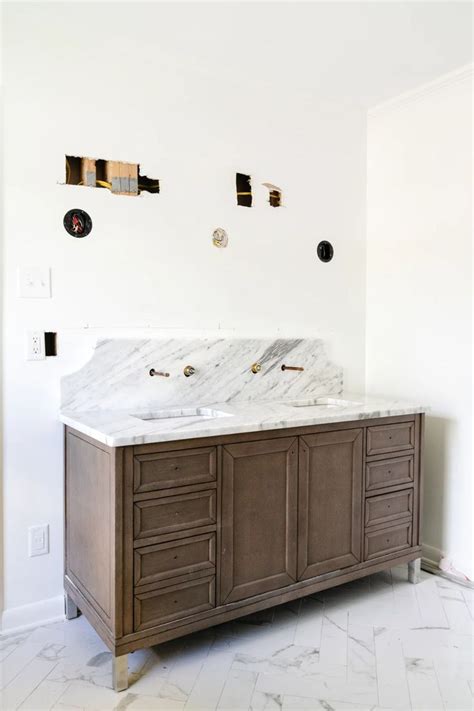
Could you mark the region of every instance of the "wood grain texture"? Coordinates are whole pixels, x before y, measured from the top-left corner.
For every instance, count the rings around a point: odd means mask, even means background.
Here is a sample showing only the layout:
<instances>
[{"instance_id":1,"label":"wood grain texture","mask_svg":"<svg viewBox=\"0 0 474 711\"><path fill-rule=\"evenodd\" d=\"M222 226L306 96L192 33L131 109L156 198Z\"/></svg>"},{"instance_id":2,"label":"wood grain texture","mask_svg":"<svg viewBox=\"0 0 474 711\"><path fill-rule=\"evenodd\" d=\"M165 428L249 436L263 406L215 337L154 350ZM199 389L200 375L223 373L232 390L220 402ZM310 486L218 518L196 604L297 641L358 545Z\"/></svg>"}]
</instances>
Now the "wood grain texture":
<instances>
[{"instance_id":1,"label":"wood grain texture","mask_svg":"<svg viewBox=\"0 0 474 711\"><path fill-rule=\"evenodd\" d=\"M208 533L196 536L136 549L134 557L134 580L135 586L158 583L167 579L204 570L215 571L215 533Z\"/></svg>"},{"instance_id":2,"label":"wood grain texture","mask_svg":"<svg viewBox=\"0 0 474 711\"><path fill-rule=\"evenodd\" d=\"M298 579L305 579L353 565L361 560L362 473L363 429L353 429L310 435L300 438L299 453L298 567Z\"/></svg>"},{"instance_id":3,"label":"wood grain texture","mask_svg":"<svg viewBox=\"0 0 474 711\"><path fill-rule=\"evenodd\" d=\"M152 592L140 593L135 596L135 629L139 631L149 627L153 627L161 622L165 622L182 617L186 617L194 613L209 609L215 606L215 577L211 576L206 578L200 578L175 585L160 588Z\"/></svg>"},{"instance_id":4,"label":"wood grain texture","mask_svg":"<svg viewBox=\"0 0 474 711\"><path fill-rule=\"evenodd\" d=\"M103 616L110 629L114 629L115 599L114 589L115 571L115 484L113 451L108 451L102 447L97 447L69 431L66 443L66 558L67 562L66 573L84 593L93 607Z\"/></svg>"},{"instance_id":5,"label":"wood grain texture","mask_svg":"<svg viewBox=\"0 0 474 711\"><path fill-rule=\"evenodd\" d=\"M370 461L366 463L366 492L373 492L378 493L377 490L393 486L400 486L414 483L414 474L415 470L414 463L414 455L410 455L382 460Z\"/></svg>"},{"instance_id":6,"label":"wood grain texture","mask_svg":"<svg viewBox=\"0 0 474 711\"><path fill-rule=\"evenodd\" d=\"M185 450L176 449L171 451L146 453L148 454L134 454L134 493L140 493L180 486L210 482L216 480L216 447L206 447Z\"/></svg>"},{"instance_id":7,"label":"wood grain texture","mask_svg":"<svg viewBox=\"0 0 474 711\"><path fill-rule=\"evenodd\" d=\"M403 422L396 424L389 424L377 426L371 426L367 428L367 455L370 456L390 453L395 451L400 452L407 450L413 450L415 446L415 423L413 418L411 421Z\"/></svg>"},{"instance_id":8,"label":"wood grain texture","mask_svg":"<svg viewBox=\"0 0 474 711\"><path fill-rule=\"evenodd\" d=\"M162 534L180 531L200 526L215 524L216 520L216 490L205 490L205 491L189 493L175 496L156 498L135 502L134 507L134 536L136 540L154 537Z\"/></svg>"},{"instance_id":9,"label":"wood grain texture","mask_svg":"<svg viewBox=\"0 0 474 711\"><path fill-rule=\"evenodd\" d=\"M413 488L411 488L378 496L374 496L367 499L365 513L365 526L371 526L386 523L399 519L413 518Z\"/></svg>"},{"instance_id":10,"label":"wood grain texture","mask_svg":"<svg viewBox=\"0 0 474 711\"><path fill-rule=\"evenodd\" d=\"M230 445L223 448L222 475L222 523L221 586L220 601L233 601L285 586L296 580L297 471L297 438L281 439Z\"/></svg>"},{"instance_id":11,"label":"wood grain texture","mask_svg":"<svg viewBox=\"0 0 474 711\"><path fill-rule=\"evenodd\" d=\"M412 544L412 521L406 521L393 525L366 529L365 538L365 560L370 560L384 554L393 553L397 553L406 548L410 548Z\"/></svg>"}]
</instances>

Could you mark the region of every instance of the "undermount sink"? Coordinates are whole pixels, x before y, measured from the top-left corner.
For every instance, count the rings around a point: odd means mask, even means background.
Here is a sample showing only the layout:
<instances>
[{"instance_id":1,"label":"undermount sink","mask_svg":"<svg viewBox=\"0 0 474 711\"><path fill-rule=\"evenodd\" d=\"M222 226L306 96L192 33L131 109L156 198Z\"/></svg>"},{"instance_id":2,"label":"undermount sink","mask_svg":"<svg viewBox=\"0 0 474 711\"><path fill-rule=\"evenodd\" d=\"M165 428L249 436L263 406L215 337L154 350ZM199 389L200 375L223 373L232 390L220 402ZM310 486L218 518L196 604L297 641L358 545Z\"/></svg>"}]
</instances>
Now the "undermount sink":
<instances>
[{"instance_id":1,"label":"undermount sink","mask_svg":"<svg viewBox=\"0 0 474 711\"><path fill-rule=\"evenodd\" d=\"M132 417L149 422L180 418L187 418L200 417L209 419L232 416L231 414L222 411L204 407L177 408L166 410L161 410L152 412L131 414Z\"/></svg>"},{"instance_id":2,"label":"undermount sink","mask_svg":"<svg viewBox=\"0 0 474 711\"><path fill-rule=\"evenodd\" d=\"M290 403L292 407L302 407L306 408L311 407L330 407L334 408L341 407L352 407L361 405L361 402L353 401L335 397L321 397L316 399L296 401L296 402Z\"/></svg>"}]
</instances>

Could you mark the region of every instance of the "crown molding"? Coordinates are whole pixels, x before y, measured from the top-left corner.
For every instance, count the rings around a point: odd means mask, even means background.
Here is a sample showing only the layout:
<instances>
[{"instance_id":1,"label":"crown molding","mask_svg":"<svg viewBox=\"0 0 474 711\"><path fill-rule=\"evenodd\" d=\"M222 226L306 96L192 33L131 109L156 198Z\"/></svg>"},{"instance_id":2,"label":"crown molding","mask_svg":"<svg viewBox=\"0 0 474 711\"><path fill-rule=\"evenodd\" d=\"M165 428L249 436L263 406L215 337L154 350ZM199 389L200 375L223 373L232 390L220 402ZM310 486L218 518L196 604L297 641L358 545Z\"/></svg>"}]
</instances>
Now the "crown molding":
<instances>
[{"instance_id":1,"label":"crown molding","mask_svg":"<svg viewBox=\"0 0 474 711\"><path fill-rule=\"evenodd\" d=\"M403 93L393 98L372 107L368 109L368 118L376 118L381 115L401 109L407 105L421 100L428 96L438 93L450 87L464 82L468 82L472 83L474 76L474 63L469 63L451 72L444 74L432 81L423 84L412 90Z\"/></svg>"}]
</instances>

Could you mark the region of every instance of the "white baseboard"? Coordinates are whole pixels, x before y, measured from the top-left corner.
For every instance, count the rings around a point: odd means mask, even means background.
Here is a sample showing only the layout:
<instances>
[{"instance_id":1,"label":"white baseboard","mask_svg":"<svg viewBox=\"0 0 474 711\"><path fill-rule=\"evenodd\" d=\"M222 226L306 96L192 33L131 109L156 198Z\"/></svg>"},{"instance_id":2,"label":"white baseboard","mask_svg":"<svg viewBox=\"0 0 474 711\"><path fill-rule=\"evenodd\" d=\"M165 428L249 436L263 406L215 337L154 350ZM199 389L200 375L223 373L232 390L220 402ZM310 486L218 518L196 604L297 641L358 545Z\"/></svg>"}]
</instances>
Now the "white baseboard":
<instances>
[{"instance_id":1,"label":"white baseboard","mask_svg":"<svg viewBox=\"0 0 474 711\"><path fill-rule=\"evenodd\" d=\"M466 578L452 574L443 570L439 566L440 562L443 557L443 553L438 549L429 545L423 544L422 547L422 560L421 565L423 569L429 572L471 589L474 589L474 583Z\"/></svg>"},{"instance_id":2,"label":"white baseboard","mask_svg":"<svg viewBox=\"0 0 474 711\"><path fill-rule=\"evenodd\" d=\"M61 595L56 597L44 600L34 603L4 610L1 618L0 635L8 635L64 619L64 597Z\"/></svg>"},{"instance_id":3,"label":"white baseboard","mask_svg":"<svg viewBox=\"0 0 474 711\"><path fill-rule=\"evenodd\" d=\"M1 618L0 635L9 635L36 627L65 619L64 608L64 595L55 597L23 606L7 609L3 613ZM422 568L429 572L470 588L474 588L474 583L441 570L439 566L440 561L443 556L442 552L436 548L424 544L422 548Z\"/></svg>"}]
</instances>

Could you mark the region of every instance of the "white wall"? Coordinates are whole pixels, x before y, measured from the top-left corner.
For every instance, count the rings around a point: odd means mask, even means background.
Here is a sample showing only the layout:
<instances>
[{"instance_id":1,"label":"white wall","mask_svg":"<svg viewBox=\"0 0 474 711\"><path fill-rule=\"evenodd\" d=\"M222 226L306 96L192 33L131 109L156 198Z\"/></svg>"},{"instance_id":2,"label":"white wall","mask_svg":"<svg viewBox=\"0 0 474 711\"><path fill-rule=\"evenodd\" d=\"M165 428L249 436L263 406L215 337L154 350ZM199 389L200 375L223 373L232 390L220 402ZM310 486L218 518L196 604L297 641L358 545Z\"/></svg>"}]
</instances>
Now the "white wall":
<instances>
[{"instance_id":1,"label":"white wall","mask_svg":"<svg viewBox=\"0 0 474 711\"><path fill-rule=\"evenodd\" d=\"M426 557L436 563L443 557L446 565L473 579L472 532L473 509L472 504L472 191L472 71L468 68L445 77L372 112L368 124L367 354L366 370L367 387L370 392L410 398L430 405L432 409L427 418L423 538Z\"/></svg>"},{"instance_id":2,"label":"white wall","mask_svg":"<svg viewBox=\"0 0 474 711\"><path fill-rule=\"evenodd\" d=\"M356 391L364 388L366 124L365 112L326 104L323 97L264 83L247 85L245 72L224 74L225 52L219 58L219 79L200 69L175 28L168 27L158 4L140 6L144 16L139 34L134 4L85 4L11 5L6 6L6 33L5 260L5 604L4 627L11 628L59 613L62 588L62 429L57 420L59 376L77 368L87 357L92 343L101 333L138 333L150 328L206 331L219 328L237 334L320 335L328 340L332 358L344 367L347 385ZM136 198L111 196L107 191L59 185L64 180L64 154L83 155L140 162L149 176L161 178L162 194ZM17 297L17 268L25 264L52 267L52 300L22 300ZM44 362L25 362L25 332L30 329L58 331L59 356ZM95 224L90 238L75 241L62 228L63 213L74 206L88 210ZM27 557L27 527L48 522L51 528L51 553L45 557ZM254 175L255 207L247 209L235 206L235 171ZM285 207L276 210L267 206L263 180L283 186ZM316 259L316 245L322 238L333 241L335 259L326 266ZM219 225L229 231L229 248L220 251L211 245L211 231ZM251 59L243 52L242 61L251 68ZM139 56L135 49L137 36L142 44ZM288 42L299 42L296 34Z\"/></svg>"}]
</instances>

